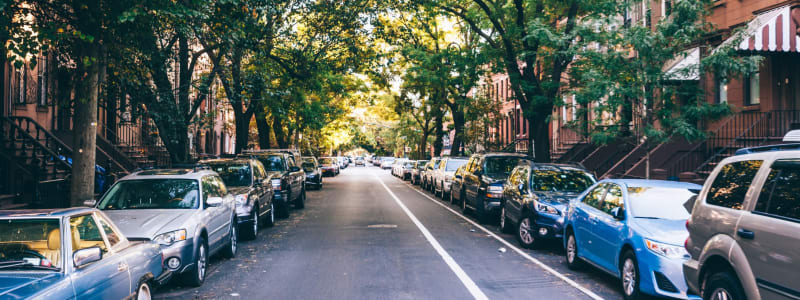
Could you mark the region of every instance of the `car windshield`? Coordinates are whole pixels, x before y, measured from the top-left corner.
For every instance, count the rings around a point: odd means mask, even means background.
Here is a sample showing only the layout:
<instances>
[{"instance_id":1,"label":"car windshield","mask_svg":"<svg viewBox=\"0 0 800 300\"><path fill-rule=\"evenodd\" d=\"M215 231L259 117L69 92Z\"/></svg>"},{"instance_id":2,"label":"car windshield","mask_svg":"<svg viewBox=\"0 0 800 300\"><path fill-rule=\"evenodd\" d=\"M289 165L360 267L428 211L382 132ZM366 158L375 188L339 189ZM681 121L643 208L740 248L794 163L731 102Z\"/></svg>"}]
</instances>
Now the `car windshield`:
<instances>
[{"instance_id":1,"label":"car windshield","mask_svg":"<svg viewBox=\"0 0 800 300\"><path fill-rule=\"evenodd\" d=\"M333 159L331 158L320 158L319 163L322 165L333 165L334 163Z\"/></svg>"},{"instance_id":2,"label":"car windshield","mask_svg":"<svg viewBox=\"0 0 800 300\"><path fill-rule=\"evenodd\" d=\"M283 157L280 155L272 155L270 156L263 156L259 158L264 166L266 171L270 172L271 171L279 171L277 172L285 171L283 161Z\"/></svg>"},{"instance_id":3,"label":"car windshield","mask_svg":"<svg viewBox=\"0 0 800 300\"><path fill-rule=\"evenodd\" d=\"M687 188L665 187L628 187L629 207L631 215L637 218L647 218L677 220L685 220L689 218L690 214L683 205L688 199L697 194Z\"/></svg>"},{"instance_id":4,"label":"car windshield","mask_svg":"<svg viewBox=\"0 0 800 300\"><path fill-rule=\"evenodd\" d=\"M404 162L403 165L404 168L413 168L414 164L414 162L412 161L406 161L408 162Z\"/></svg>"},{"instance_id":5,"label":"car windshield","mask_svg":"<svg viewBox=\"0 0 800 300\"><path fill-rule=\"evenodd\" d=\"M48 270L59 271L61 266L61 240L59 219L31 219L17 220L0 220L0 272L14 270Z\"/></svg>"},{"instance_id":6,"label":"car windshield","mask_svg":"<svg viewBox=\"0 0 800 300\"><path fill-rule=\"evenodd\" d=\"M210 164L211 169L217 172L223 180L226 186L230 187L245 186L250 186L252 183L252 170L249 164L245 163L232 163L214 164Z\"/></svg>"},{"instance_id":7,"label":"car windshield","mask_svg":"<svg viewBox=\"0 0 800 300\"><path fill-rule=\"evenodd\" d=\"M99 208L103 210L138 209L188 209L197 208L199 204L199 185L197 180L189 179L143 179L141 180L129 180L121 181L114 185L111 189L100 202Z\"/></svg>"},{"instance_id":8,"label":"car windshield","mask_svg":"<svg viewBox=\"0 0 800 300\"><path fill-rule=\"evenodd\" d=\"M485 174L491 177L500 178L507 178L513 169L518 163L520 159L519 157L491 157L486 159L485 166Z\"/></svg>"},{"instance_id":9,"label":"car windshield","mask_svg":"<svg viewBox=\"0 0 800 300\"><path fill-rule=\"evenodd\" d=\"M585 189L594 184L595 181L592 176L584 172L575 170L533 170L532 179L533 191L558 192L579 193L584 191Z\"/></svg>"},{"instance_id":10,"label":"car windshield","mask_svg":"<svg viewBox=\"0 0 800 300\"><path fill-rule=\"evenodd\" d=\"M301 165L304 171L309 172L310 172L314 171L316 166L313 160L309 159L304 159Z\"/></svg>"},{"instance_id":11,"label":"car windshield","mask_svg":"<svg viewBox=\"0 0 800 300\"><path fill-rule=\"evenodd\" d=\"M461 166L467 163L467 160L448 160L445 167L445 171L455 171Z\"/></svg>"}]
</instances>

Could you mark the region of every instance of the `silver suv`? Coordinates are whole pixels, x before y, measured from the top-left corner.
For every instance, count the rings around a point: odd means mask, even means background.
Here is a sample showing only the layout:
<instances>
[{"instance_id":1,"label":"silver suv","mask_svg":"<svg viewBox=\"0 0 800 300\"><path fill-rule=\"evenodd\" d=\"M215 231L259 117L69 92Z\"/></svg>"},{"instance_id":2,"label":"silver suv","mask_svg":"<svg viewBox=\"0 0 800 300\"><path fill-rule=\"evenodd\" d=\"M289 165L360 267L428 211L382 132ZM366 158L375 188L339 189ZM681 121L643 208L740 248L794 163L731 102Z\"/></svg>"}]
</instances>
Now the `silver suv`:
<instances>
[{"instance_id":1,"label":"silver suv","mask_svg":"<svg viewBox=\"0 0 800 300\"><path fill-rule=\"evenodd\" d=\"M686 225L690 234L684 246L692 257L683 266L687 284L693 292L701 294L704 299L800 299L800 281L798 277L800 266L800 181L800 144L740 149L735 156L725 159L713 170L697 198L687 203L687 208L692 209L692 214Z\"/></svg>"},{"instance_id":2,"label":"silver suv","mask_svg":"<svg viewBox=\"0 0 800 300\"><path fill-rule=\"evenodd\" d=\"M215 171L199 168L159 169L140 171L129 175L116 182L97 204L97 208L103 211L119 228L125 236L151 239L161 245L165 265L174 273L182 274L185 282L193 286L201 286L206 278L207 264L211 255L220 252L226 257L234 257L237 250L237 220L235 199L228 191L223 181Z\"/></svg>"}]
</instances>

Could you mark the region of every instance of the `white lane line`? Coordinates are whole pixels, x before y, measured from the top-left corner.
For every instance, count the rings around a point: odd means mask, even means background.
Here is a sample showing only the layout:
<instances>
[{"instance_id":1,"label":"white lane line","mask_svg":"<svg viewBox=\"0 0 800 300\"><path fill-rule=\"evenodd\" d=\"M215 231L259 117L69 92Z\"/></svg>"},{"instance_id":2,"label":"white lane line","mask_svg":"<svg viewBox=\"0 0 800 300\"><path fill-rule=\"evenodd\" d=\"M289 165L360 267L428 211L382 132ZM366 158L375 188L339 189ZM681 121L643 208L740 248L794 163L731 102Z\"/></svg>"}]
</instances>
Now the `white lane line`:
<instances>
[{"instance_id":1,"label":"white lane line","mask_svg":"<svg viewBox=\"0 0 800 300\"><path fill-rule=\"evenodd\" d=\"M429 231L388 187L378 175L373 173L373 174L390 195L418 228L423 234L427 240L450 268L461 281L475 299L480 300L489 299L479 288L474 282L466 273L444 249Z\"/></svg>"},{"instance_id":2,"label":"white lane line","mask_svg":"<svg viewBox=\"0 0 800 300\"><path fill-rule=\"evenodd\" d=\"M538 266L574 287L588 296L596 300L602 300L603 298L590 290L582 286L578 283L535 258L519 248L513 245L504 239L488 229L477 223L460 213L456 211L424 193L407 183L403 182L406 185L411 189L422 195L431 201L455 214L470 223L474 226L477 227L526 259L538 265Z\"/></svg>"}]
</instances>

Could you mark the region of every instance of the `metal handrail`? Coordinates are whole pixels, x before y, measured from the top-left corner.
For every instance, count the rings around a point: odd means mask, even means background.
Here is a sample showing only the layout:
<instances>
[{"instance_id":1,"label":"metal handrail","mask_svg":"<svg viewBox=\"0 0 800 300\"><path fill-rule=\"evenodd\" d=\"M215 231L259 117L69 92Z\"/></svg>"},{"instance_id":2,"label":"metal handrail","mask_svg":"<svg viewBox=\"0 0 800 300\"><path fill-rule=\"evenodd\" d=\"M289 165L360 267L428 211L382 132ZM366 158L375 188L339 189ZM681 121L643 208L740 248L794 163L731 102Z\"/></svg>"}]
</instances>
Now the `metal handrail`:
<instances>
[{"instance_id":1,"label":"metal handrail","mask_svg":"<svg viewBox=\"0 0 800 300\"><path fill-rule=\"evenodd\" d=\"M60 165L64 168L71 171L72 166L65 161L60 158L64 156L60 154L55 152L43 144L37 139L33 137L30 133L20 126L15 122L8 117L2 116L1 119L13 127L9 129L16 129L18 132L20 134L36 146L38 146L43 151L50 155L56 163Z\"/></svg>"}]
</instances>

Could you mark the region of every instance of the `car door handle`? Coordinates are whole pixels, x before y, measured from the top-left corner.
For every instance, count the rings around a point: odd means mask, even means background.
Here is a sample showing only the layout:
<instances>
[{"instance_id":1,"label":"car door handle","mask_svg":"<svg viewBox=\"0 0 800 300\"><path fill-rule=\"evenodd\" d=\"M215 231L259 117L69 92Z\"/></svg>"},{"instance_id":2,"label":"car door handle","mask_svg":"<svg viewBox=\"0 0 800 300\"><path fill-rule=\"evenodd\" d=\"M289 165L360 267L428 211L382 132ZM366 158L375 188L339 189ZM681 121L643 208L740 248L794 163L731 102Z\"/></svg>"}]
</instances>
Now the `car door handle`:
<instances>
[{"instance_id":1,"label":"car door handle","mask_svg":"<svg viewBox=\"0 0 800 300\"><path fill-rule=\"evenodd\" d=\"M118 271L122 272L123 271L127 270L128 266L126 263L121 262L121 263L118 264Z\"/></svg>"},{"instance_id":2,"label":"car door handle","mask_svg":"<svg viewBox=\"0 0 800 300\"><path fill-rule=\"evenodd\" d=\"M755 234L754 232L749 230L743 229L738 229L737 231L737 235L742 238L745 239L753 239Z\"/></svg>"}]
</instances>

